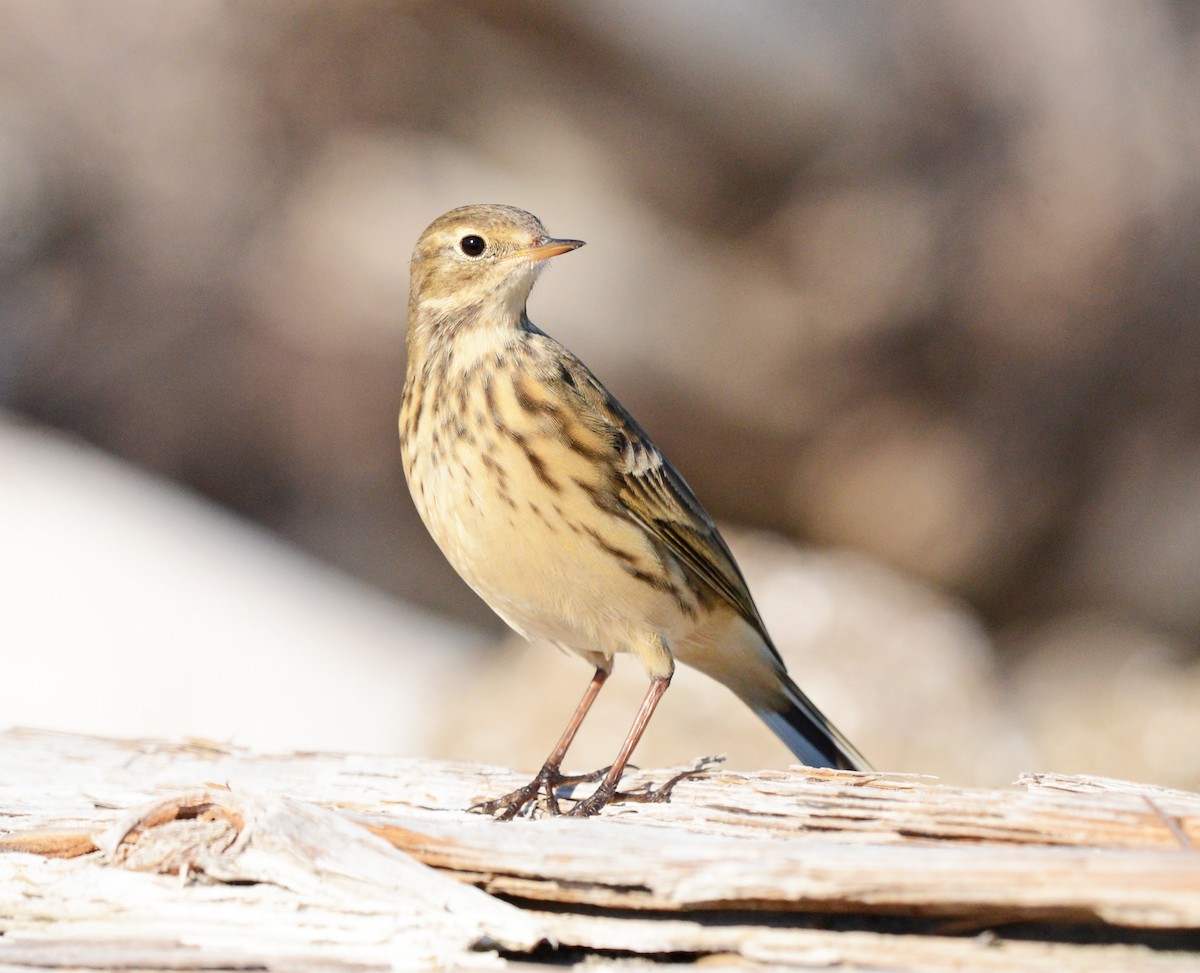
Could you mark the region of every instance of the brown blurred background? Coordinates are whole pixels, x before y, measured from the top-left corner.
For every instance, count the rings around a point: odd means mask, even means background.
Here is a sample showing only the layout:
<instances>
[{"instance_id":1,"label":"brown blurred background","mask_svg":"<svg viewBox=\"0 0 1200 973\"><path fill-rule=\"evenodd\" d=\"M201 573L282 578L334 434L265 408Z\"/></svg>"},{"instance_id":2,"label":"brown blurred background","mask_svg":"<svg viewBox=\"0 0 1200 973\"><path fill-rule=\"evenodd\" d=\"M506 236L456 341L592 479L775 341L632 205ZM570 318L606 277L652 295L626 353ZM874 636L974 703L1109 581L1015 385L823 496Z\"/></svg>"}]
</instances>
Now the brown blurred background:
<instances>
[{"instance_id":1,"label":"brown blurred background","mask_svg":"<svg viewBox=\"0 0 1200 973\"><path fill-rule=\"evenodd\" d=\"M538 2L3 0L0 4L0 405L15 417L58 429L225 506L383 592L503 636L499 626L438 555L406 497L396 440L409 250L426 223L455 204L504 201L536 212L553 232L590 241L538 285L530 316L580 355L644 423L723 524L798 678L881 766L997 783L1020 769L1084 770L1200 787L1200 8L1185 2L848 3ZM587 680L586 668L548 653L474 646L446 677L444 724L415 749L534 767ZM679 760L757 731L731 698L683 689L647 759ZM630 677L596 753L614 748L642 688L636 672ZM725 727L709 745L688 734L689 720ZM745 761L788 759L767 739ZM533 700L548 708L545 726L526 726ZM0 651L28 652L33 630Z\"/></svg>"}]
</instances>

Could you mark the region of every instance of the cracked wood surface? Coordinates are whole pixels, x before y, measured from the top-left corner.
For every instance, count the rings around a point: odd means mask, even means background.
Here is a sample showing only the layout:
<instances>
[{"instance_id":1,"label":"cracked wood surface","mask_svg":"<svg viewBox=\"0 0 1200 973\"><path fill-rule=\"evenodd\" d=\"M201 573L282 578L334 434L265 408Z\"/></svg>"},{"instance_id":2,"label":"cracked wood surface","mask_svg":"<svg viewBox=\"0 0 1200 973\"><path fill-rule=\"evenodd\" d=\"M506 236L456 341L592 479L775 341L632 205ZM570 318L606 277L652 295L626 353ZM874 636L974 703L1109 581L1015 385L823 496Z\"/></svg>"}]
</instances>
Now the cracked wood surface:
<instances>
[{"instance_id":1,"label":"cracked wood surface","mask_svg":"<svg viewBox=\"0 0 1200 973\"><path fill-rule=\"evenodd\" d=\"M524 782L522 774L458 764L351 754L257 754L208 742L118 741L16 729L0 736L0 949L0 969L366 969L500 966L533 962L617 962L618 958L735 960L748 965L903 969L1197 969L1200 960L1200 795L1098 778L1026 775L1013 790L967 790L911 776L796 770L748 775L712 772L680 782L669 803L620 805L591 820L541 818L500 824L462 809ZM645 771L626 777L626 788L661 783L674 771ZM1017 923L1022 939L1004 936Z\"/></svg>"}]
</instances>

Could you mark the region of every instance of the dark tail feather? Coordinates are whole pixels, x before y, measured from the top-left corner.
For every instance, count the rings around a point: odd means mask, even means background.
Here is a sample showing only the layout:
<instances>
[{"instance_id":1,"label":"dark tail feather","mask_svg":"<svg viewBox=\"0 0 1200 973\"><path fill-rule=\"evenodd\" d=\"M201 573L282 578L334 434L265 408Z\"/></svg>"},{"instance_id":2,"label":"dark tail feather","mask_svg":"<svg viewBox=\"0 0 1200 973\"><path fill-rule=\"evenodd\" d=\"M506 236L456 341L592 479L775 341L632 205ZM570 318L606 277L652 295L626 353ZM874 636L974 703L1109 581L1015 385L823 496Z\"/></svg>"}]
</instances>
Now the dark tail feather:
<instances>
[{"instance_id":1,"label":"dark tail feather","mask_svg":"<svg viewBox=\"0 0 1200 973\"><path fill-rule=\"evenodd\" d=\"M783 696L772 701L773 705L753 705L757 714L788 747L795 756L808 766L836 769L866 771L873 769L863 756L786 675L781 674Z\"/></svg>"}]
</instances>

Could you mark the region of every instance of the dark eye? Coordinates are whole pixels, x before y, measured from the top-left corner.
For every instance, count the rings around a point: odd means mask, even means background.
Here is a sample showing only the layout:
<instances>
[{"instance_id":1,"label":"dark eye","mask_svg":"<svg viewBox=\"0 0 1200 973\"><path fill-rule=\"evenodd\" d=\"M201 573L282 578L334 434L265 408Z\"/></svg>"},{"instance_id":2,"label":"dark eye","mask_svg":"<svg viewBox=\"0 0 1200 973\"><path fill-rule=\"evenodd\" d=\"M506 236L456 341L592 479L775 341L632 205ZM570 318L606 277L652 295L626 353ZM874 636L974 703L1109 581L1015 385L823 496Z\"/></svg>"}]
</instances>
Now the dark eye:
<instances>
[{"instance_id":1,"label":"dark eye","mask_svg":"<svg viewBox=\"0 0 1200 973\"><path fill-rule=\"evenodd\" d=\"M464 254L470 257L476 257L483 253L486 247L486 241L481 237L477 235L467 235L462 238L459 243L459 247Z\"/></svg>"}]
</instances>

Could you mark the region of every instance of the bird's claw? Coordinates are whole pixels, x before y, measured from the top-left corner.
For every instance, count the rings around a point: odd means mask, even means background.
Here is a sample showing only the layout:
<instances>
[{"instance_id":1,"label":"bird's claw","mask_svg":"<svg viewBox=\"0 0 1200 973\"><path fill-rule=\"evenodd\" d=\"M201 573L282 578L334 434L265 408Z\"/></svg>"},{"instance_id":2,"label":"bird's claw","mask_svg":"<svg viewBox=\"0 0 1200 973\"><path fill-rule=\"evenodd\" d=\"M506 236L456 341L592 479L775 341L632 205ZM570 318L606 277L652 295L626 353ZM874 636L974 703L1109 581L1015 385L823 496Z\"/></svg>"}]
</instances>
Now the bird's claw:
<instances>
[{"instance_id":1,"label":"bird's claw","mask_svg":"<svg viewBox=\"0 0 1200 973\"><path fill-rule=\"evenodd\" d=\"M471 806L468 811L494 816L498 820L507 821L523 815L534 816L534 810L540 808L552 816L563 815L557 792L558 788L599 781L606 775L611 767L605 767L589 773L573 775L563 775L556 769L544 768L527 784L503 796ZM569 813L576 813L574 806Z\"/></svg>"},{"instance_id":2,"label":"bird's claw","mask_svg":"<svg viewBox=\"0 0 1200 973\"><path fill-rule=\"evenodd\" d=\"M611 767L606 767L586 774L563 775L555 769L545 768L526 785L500 797L474 805L468 810L495 817L499 820L507 821L526 814L531 817L538 808L552 816L586 817L596 815L609 803L667 803L676 785L682 781L703 773L724 761L724 757L705 757L697 761L696 765L675 775L654 790L648 783L641 790L618 792L614 783L609 786L605 781L588 797L576 799L564 794L564 799L576 801L572 807L564 813L559 804L558 788L599 781L606 777ZM636 769L631 764L627 769Z\"/></svg>"},{"instance_id":3,"label":"bird's claw","mask_svg":"<svg viewBox=\"0 0 1200 973\"><path fill-rule=\"evenodd\" d=\"M701 757L693 767L676 774L658 787L652 789L648 782L640 790L613 793L604 803L668 803L674 787L682 781L704 773L725 761L723 756ZM584 810L582 814L595 814L603 804L592 810ZM578 810L578 805L569 812L575 814Z\"/></svg>"}]
</instances>

